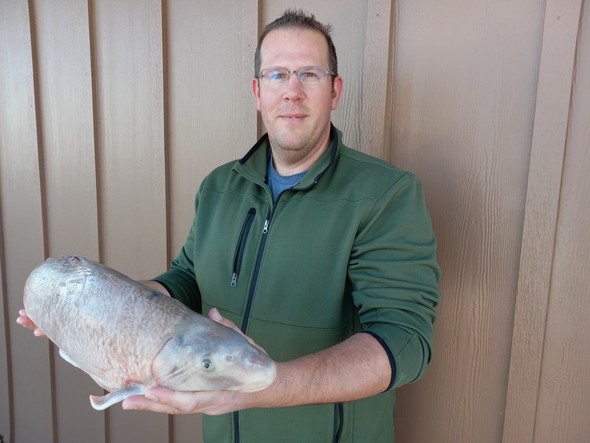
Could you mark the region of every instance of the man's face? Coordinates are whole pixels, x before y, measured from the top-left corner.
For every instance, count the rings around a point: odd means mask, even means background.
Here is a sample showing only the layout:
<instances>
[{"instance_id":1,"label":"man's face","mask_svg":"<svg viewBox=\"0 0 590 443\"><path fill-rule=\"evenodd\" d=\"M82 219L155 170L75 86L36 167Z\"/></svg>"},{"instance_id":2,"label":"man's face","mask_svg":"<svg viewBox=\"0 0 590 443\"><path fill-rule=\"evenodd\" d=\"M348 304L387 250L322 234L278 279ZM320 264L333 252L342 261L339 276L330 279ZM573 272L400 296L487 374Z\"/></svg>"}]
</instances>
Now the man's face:
<instances>
[{"instance_id":1,"label":"man's face","mask_svg":"<svg viewBox=\"0 0 590 443\"><path fill-rule=\"evenodd\" d=\"M342 78L328 76L324 82L316 85L302 85L295 74L291 74L286 85L278 88L263 84L256 78L253 82L253 91L256 101L257 108L260 112L275 156L280 161L287 161L291 166L304 165L308 167L321 155L329 140L331 111L336 109L342 89ZM323 35L316 31L291 28L272 30L263 40L261 48L261 70L271 67L282 67L293 70L308 66L318 66L329 68L327 43Z\"/></svg>"}]
</instances>

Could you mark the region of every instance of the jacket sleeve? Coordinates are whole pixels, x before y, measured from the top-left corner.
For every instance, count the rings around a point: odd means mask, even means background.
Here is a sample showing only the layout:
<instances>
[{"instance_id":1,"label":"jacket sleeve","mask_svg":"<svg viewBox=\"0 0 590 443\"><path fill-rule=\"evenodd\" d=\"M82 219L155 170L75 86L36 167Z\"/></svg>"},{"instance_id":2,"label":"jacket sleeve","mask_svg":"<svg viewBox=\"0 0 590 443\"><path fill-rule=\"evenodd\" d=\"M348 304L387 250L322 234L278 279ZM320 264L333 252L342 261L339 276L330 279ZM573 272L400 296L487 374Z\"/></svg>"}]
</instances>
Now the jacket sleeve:
<instances>
[{"instance_id":1,"label":"jacket sleeve","mask_svg":"<svg viewBox=\"0 0 590 443\"><path fill-rule=\"evenodd\" d=\"M411 383L421 377L432 357L433 337L433 327L436 315L435 309L440 299L438 284L440 272L436 259L436 242L421 185L414 175L405 173L376 199L372 209L359 228L349 263L349 274L353 287L353 296L364 331L378 339L390 357L392 368L392 378L389 388Z\"/></svg>"},{"instance_id":2,"label":"jacket sleeve","mask_svg":"<svg viewBox=\"0 0 590 443\"><path fill-rule=\"evenodd\" d=\"M194 311L201 313L202 309L200 291L195 277L194 264L192 257L195 249L195 223L194 220L184 244L176 258L172 260L170 269L158 276L152 279L163 285L169 292L172 297L180 301ZM198 201L198 194L195 200L195 214Z\"/></svg>"}]
</instances>

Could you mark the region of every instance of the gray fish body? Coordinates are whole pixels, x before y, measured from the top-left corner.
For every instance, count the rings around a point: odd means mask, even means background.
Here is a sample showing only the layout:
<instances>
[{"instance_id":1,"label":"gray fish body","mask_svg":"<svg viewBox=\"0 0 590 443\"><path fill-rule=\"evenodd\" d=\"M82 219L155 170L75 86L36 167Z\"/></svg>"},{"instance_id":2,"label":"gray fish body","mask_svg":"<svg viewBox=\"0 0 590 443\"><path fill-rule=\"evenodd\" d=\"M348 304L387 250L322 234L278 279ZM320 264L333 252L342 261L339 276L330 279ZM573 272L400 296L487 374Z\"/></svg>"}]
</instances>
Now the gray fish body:
<instances>
[{"instance_id":1,"label":"gray fish body","mask_svg":"<svg viewBox=\"0 0 590 443\"><path fill-rule=\"evenodd\" d=\"M86 372L103 388L112 393L104 397L90 397L94 409L103 409L131 395L143 394L148 388L157 385L180 391L218 390L222 389L249 392L263 389L272 383L276 375L275 364L268 356L235 331L194 312L180 302L135 281L103 265L81 257L64 256L47 260L31 273L25 285L24 306L28 316L60 349L60 354L68 361Z\"/></svg>"}]
</instances>

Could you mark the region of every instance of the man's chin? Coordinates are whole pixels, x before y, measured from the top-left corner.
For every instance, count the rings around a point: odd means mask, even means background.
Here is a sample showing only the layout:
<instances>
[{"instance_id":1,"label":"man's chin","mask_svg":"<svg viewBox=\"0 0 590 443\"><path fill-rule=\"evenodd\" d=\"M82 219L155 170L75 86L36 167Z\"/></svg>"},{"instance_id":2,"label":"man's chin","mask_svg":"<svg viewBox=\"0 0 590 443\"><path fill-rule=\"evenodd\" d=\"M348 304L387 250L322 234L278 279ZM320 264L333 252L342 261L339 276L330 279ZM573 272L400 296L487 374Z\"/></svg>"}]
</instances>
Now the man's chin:
<instances>
[{"instance_id":1,"label":"man's chin","mask_svg":"<svg viewBox=\"0 0 590 443\"><path fill-rule=\"evenodd\" d=\"M297 133L291 132L284 134L279 134L279 136L271 140L272 146L280 149L284 151L299 151L303 149L307 142L307 139L299 134L298 130Z\"/></svg>"}]
</instances>

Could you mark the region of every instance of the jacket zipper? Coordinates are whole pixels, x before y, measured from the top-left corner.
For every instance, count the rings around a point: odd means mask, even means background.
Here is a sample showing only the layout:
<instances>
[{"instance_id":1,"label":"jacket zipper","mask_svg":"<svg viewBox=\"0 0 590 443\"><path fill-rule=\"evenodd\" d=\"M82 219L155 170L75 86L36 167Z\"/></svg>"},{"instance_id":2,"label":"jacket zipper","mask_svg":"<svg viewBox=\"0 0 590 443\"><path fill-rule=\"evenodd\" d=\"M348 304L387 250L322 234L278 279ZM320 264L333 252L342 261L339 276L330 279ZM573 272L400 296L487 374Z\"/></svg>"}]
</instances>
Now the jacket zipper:
<instances>
[{"instance_id":1,"label":"jacket zipper","mask_svg":"<svg viewBox=\"0 0 590 443\"><path fill-rule=\"evenodd\" d=\"M241 437L240 439L239 419L239 411L235 411L234 413L233 411L234 427L234 442L236 443L240 443Z\"/></svg>"},{"instance_id":2,"label":"jacket zipper","mask_svg":"<svg viewBox=\"0 0 590 443\"><path fill-rule=\"evenodd\" d=\"M343 428L344 419L343 416L343 403L334 403L334 418L333 443L338 443L340 440ZM233 412L234 420L234 425L235 443L240 443L239 418L239 411Z\"/></svg>"},{"instance_id":3,"label":"jacket zipper","mask_svg":"<svg viewBox=\"0 0 590 443\"><path fill-rule=\"evenodd\" d=\"M261 242L256 259L254 270L254 277L248 295L246 309L241 327L242 332L246 334L255 290L263 252L264 251L271 219L274 211L271 210L263 226ZM240 244L245 242L253 218L255 213L255 209L251 208L245 221L241 232L234 262L234 274L237 280L236 269L237 264L237 274L239 274L239 268L243 252L243 245ZM338 443L341 437L343 426L343 403L336 403L334 406L334 418L333 443ZM240 415L238 410L233 413L234 427L234 443L241 443L239 419ZM232 284L235 278L232 275Z\"/></svg>"},{"instance_id":4,"label":"jacket zipper","mask_svg":"<svg viewBox=\"0 0 590 443\"><path fill-rule=\"evenodd\" d=\"M339 443L342 432L344 419L343 418L343 403L335 403L334 406L334 426L333 443Z\"/></svg>"},{"instance_id":5,"label":"jacket zipper","mask_svg":"<svg viewBox=\"0 0 590 443\"><path fill-rule=\"evenodd\" d=\"M270 211L268 216L264 223L261 242L256 259L253 274L252 283L248 295L246 309L241 327L241 331L245 334L247 329L255 290L257 282L262 256L265 246L269 227L272 216L272 211ZM238 410L233 413L234 427L234 443L241 443L239 420L240 414Z\"/></svg>"},{"instance_id":6,"label":"jacket zipper","mask_svg":"<svg viewBox=\"0 0 590 443\"><path fill-rule=\"evenodd\" d=\"M256 259L253 273L253 277L251 285L249 291L247 299L247 303L243 321L241 327L241 331L246 334L247 329L255 291L258 280L258 276L262 257L265 247L268 232L270 223L272 216L272 212L270 212L267 218L264 223L261 242Z\"/></svg>"},{"instance_id":7,"label":"jacket zipper","mask_svg":"<svg viewBox=\"0 0 590 443\"><path fill-rule=\"evenodd\" d=\"M273 204L264 225L262 233L262 238L256 259L252 282L248 295L246 309L240 330L245 334L248 326L255 288L257 283L259 270L263 253L265 246L270 223L273 215L276 204ZM337 149L337 136L335 127L331 125L331 131L330 136L332 140L330 147L331 151L329 164L319 174L315 176L313 182L305 188L301 188L298 190L307 190L316 185L324 174L332 165L336 159ZM335 416L334 435L333 442L337 443L340 439L343 423L343 404L335 404ZM240 443L239 411L233 412L234 426L234 439L235 443ZM262 139L239 161L242 165L249 159L260 145L263 139ZM243 253L243 245L241 253L234 258L234 274L236 269L236 263L241 266L241 256ZM236 278L236 285L239 272L239 266ZM280 194L275 202L280 201ZM232 283L235 281L232 273ZM336 428L336 421L340 422ZM255 210L252 207L249 212Z\"/></svg>"},{"instance_id":8,"label":"jacket zipper","mask_svg":"<svg viewBox=\"0 0 590 443\"><path fill-rule=\"evenodd\" d=\"M250 208L243 223L235 250L233 263L232 274L230 284L231 287L235 287L237 284L237 280L239 276L240 271L247 238L256 212L256 208Z\"/></svg>"}]
</instances>

